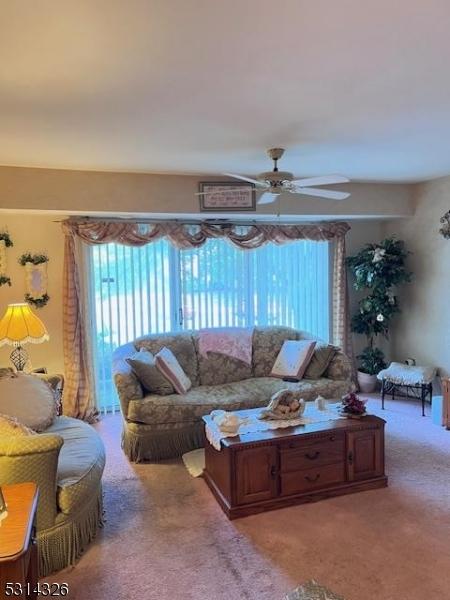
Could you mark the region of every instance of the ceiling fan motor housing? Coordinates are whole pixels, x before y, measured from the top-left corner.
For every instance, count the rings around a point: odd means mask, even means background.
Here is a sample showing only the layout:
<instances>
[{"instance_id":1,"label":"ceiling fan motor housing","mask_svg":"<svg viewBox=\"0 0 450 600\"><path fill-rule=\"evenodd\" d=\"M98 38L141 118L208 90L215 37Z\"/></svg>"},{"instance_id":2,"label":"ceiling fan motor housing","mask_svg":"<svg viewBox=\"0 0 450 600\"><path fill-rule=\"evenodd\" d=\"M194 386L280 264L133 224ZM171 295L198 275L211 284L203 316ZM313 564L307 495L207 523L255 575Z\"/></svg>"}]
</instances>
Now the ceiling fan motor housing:
<instances>
[{"instance_id":1,"label":"ceiling fan motor housing","mask_svg":"<svg viewBox=\"0 0 450 600\"><path fill-rule=\"evenodd\" d=\"M282 187L284 182L290 182L294 178L293 174L289 172L279 171L267 171L269 172L264 172L258 175L258 180L265 182L267 182L270 186L275 188Z\"/></svg>"}]
</instances>

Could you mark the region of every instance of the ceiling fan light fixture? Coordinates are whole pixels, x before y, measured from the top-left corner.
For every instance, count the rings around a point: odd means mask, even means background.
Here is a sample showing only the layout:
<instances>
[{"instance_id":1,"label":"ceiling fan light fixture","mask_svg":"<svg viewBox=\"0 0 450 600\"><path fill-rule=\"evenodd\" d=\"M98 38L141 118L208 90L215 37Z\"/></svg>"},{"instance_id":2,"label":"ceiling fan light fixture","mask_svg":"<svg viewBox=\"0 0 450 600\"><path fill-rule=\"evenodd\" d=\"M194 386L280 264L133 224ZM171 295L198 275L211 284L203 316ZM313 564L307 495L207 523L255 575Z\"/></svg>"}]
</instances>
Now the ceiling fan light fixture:
<instances>
[{"instance_id":1,"label":"ceiling fan light fixture","mask_svg":"<svg viewBox=\"0 0 450 600\"><path fill-rule=\"evenodd\" d=\"M267 191L272 194L277 196L282 194L283 190L281 187L277 186L278 187L270 186Z\"/></svg>"}]
</instances>

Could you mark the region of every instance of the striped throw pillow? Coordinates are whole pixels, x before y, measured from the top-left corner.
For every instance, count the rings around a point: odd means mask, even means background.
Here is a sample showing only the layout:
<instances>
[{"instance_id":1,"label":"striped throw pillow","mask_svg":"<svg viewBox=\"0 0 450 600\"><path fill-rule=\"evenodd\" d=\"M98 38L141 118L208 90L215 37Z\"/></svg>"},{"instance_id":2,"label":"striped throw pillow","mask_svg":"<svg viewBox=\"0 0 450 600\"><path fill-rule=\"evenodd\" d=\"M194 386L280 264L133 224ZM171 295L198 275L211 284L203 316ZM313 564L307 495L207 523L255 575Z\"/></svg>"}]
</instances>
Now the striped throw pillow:
<instances>
[{"instance_id":1,"label":"striped throw pillow","mask_svg":"<svg viewBox=\"0 0 450 600\"><path fill-rule=\"evenodd\" d=\"M164 347L155 355L155 362L156 366L164 377L172 384L178 394L185 394L192 386L191 381L182 368L175 356L170 349Z\"/></svg>"}]
</instances>

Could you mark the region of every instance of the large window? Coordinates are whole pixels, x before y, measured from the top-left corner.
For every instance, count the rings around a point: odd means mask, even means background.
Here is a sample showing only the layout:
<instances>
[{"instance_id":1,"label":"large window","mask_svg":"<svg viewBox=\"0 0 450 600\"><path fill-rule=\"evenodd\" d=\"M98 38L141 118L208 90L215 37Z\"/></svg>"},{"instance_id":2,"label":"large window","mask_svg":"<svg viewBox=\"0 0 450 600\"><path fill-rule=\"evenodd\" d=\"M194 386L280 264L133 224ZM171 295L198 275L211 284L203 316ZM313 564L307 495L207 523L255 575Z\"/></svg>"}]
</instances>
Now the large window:
<instances>
[{"instance_id":1,"label":"large window","mask_svg":"<svg viewBox=\"0 0 450 600\"><path fill-rule=\"evenodd\" d=\"M111 355L116 347L147 333L225 326L285 325L308 331L326 340L329 338L329 291L328 242L297 241L279 246L270 244L254 250L240 250L224 239L209 239L204 245L195 249L178 251L165 239L139 248L110 244L90 247L90 263L92 298L92 333L98 403L103 411L114 410L117 403L111 372Z\"/></svg>"}]
</instances>

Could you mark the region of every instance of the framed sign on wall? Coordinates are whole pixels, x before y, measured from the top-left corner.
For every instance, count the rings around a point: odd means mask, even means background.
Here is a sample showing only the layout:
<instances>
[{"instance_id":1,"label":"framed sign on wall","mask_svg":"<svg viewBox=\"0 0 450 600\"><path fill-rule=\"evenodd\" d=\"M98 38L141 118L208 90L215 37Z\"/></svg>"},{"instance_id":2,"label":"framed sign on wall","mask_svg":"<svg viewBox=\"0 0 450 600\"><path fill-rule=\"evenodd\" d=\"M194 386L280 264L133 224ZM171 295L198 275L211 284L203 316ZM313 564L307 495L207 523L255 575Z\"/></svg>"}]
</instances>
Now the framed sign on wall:
<instances>
[{"instance_id":1,"label":"framed sign on wall","mask_svg":"<svg viewBox=\"0 0 450 600\"><path fill-rule=\"evenodd\" d=\"M205 212L230 211L256 211L256 201L255 186L250 183L243 183L229 182L199 182L200 210Z\"/></svg>"}]
</instances>

